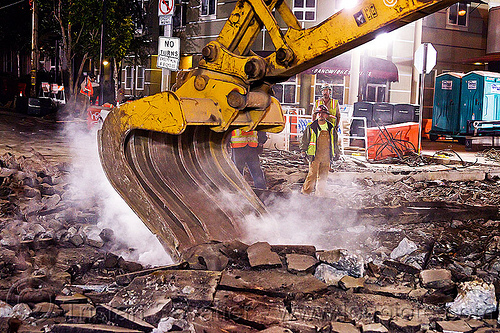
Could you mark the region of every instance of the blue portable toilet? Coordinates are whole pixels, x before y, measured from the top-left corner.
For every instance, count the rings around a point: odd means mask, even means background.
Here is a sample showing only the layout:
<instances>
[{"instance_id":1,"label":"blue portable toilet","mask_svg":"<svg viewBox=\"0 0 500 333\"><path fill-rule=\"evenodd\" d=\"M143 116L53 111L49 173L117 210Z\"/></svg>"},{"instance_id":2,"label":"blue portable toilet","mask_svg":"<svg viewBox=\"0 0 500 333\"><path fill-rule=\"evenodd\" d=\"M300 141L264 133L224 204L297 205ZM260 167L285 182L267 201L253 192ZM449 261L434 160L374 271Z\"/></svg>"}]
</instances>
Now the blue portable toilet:
<instances>
[{"instance_id":1,"label":"blue portable toilet","mask_svg":"<svg viewBox=\"0 0 500 333\"><path fill-rule=\"evenodd\" d=\"M432 117L432 125L430 133L431 139L438 138L434 135L444 134L445 135L454 135L459 133L461 85L463 73L448 72L436 76Z\"/></svg>"},{"instance_id":2,"label":"blue portable toilet","mask_svg":"<svg viewBox=\"0 0 500 333\"><path fill-rule=\"evenodd\" d=\"M472 71L463 76L462 81L461 97L460 118L460 134L467 134L467 121L471 120L488 121L500 121L500 73L481 71Z\"/></svg>"}]
</instances>

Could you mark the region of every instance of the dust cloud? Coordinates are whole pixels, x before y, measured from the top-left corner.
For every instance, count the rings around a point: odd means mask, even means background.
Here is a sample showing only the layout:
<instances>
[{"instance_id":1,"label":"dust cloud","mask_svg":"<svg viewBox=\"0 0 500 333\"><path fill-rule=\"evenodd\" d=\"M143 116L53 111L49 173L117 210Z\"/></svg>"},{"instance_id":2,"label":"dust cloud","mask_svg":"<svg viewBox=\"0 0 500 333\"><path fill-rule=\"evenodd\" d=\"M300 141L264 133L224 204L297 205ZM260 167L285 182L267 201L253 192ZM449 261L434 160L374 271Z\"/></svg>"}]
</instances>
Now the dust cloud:
<instances>
[{"instance_id":1,"label":"dust cloud","mask_svg":"<svg viewBox=\"0 0 500 333\"><path fill-rule=\"evenodd\" d=\"M332 199L323 199L319 197L304 196L295 191L288 198L274 198L268 206L269 214L262 216L248 216L244 222L245 240L248 244L263 240L274 245L313 245L319 250L345 249L355 252L365 252L366 241L371 243L373 238L373 229L362 224L355 210L345 208L340 205L332 205Z\"/></svg>"},{"instance_id":2,"label":"dust cloud","mask_svg":"<svg viewBox=\"0 0 500 333\"><path fill-rule=\"evenodd\" d=\"M65 129L65 134L71 146L72 156L72 171L70 176L71 192L71 199L81 207L88 208L94 207L99 214L98 228L108 228L113 230L116 241L111 251L127 260L138 262L147 266L167 265L173 262L158 240L147 228L109 183L102 168L98 152L97 135L97 129L87 130L85 123L70 123Z\"/></svg>"}]
</instances>

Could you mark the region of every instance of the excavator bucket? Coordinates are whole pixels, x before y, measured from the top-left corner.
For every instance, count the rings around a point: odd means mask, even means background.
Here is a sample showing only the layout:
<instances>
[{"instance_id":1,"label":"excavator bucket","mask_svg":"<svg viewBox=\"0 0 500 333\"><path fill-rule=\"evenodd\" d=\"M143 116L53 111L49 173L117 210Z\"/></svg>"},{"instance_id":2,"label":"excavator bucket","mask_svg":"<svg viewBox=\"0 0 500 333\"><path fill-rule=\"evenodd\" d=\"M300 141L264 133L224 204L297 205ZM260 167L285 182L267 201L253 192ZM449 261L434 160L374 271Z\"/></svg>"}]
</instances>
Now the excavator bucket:
<instances>
[{"instance_id":1,"label":"excavator bucket","mask_svg":"<svg viewBox=\"0 0 500 333\"><path fill-rule=\"evenodd\" d=\"M99 149L102 164L108 179L133 210L156 236L173 259L178 259L181 252L188 247L213 240L224 241L241 238L243 224L247 216L261 216L266 214L266 209L234 165L230 158L227 139L230 130L217 132L211 129L221 123L217 118L218 111L213 102L200 99L196 101L179 99L173 92L166 92L126 104L121 108L113 109L107 117L100 132ZM268 125L282 127L283 121L281 110L275 106L268 109L277 120ZM262 118L261 126L267 122ZM197 110L189 109L196 106ZM209 125L199 125L204 122ZM194 115L188 116L191 111Z\"/></svg>"}]
</instances>

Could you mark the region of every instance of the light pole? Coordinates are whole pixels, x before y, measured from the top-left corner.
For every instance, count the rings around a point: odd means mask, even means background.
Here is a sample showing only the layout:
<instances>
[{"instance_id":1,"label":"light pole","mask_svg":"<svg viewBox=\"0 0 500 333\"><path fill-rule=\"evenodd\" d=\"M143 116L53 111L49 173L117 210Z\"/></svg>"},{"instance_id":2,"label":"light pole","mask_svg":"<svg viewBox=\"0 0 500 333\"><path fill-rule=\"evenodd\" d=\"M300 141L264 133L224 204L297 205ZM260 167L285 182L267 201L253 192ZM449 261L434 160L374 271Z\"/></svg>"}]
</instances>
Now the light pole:
<instances>
[{"instance_id":1,"label":"light pole","mask_svg":"<svg viewBox=\"0 0 500 333\"><path fill-rule=\"evenodd\" d=\"M30 96L35 97L36 95L36 80L38 64L38 10L37 1L31 1L32 11L32 32L31 55L31 83Z\"/></svg>"},{"instance_id":2,"label":"light pole","mask_svg":"<svg viewBox=\"0 0 500 333\"><path fill-rule=\"evenodd\" d=\"M100 48L99 71L99 105L103 105L104 76L104 66L103 62L105 45L105 25L107 5L107 0L103 0L102 7L102 20L101 25Z\"/></svg>"}]
</instances>

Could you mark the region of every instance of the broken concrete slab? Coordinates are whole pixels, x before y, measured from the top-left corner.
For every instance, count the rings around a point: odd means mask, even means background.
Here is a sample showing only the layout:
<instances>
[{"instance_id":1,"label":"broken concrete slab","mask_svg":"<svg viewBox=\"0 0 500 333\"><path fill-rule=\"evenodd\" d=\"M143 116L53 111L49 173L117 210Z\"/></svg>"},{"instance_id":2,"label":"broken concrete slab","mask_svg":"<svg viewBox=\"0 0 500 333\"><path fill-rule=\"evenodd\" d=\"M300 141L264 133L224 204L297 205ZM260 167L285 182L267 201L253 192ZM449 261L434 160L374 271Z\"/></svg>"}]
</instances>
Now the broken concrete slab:
<instances>
[{"instance_id":1,"label":"broken concrete slab","mask_svg":"<svg viewBox=\"0 0 500 333\"><path fill-rule=\"evenodd\" d=\"M185 250L182 254L181 257L183 261L186 261L191 269L196 269L216 271L221 271L227 266L229 262L229 258L221 251L224 247L224 244L219 242L213 242L209 243L199 244L190 248Z\"/></svg>"},{"instance_id":2,"label":"broken concrete slab","mask_svg":"<svg viewBox=\"0 0 500 333\"><path fill-rule=\"evenodd\" d=\"M293 332L310 333L317 333L319 328L315 325L311 324L307 322L304 322L292 320L282 321L281 325L293 331Z\"/></svg>"},{"instance_id":3,"label":"broken concrete slab","mask_svg":"<svg viewBox=\"0 0 500 333\"><path fill-rule=\"evenodd\" d=\"M154 304L149 305L149 308L144 312L143 316L143 320L153 325L157 325L162 318L168 316L172 310L173 306L171 298L158 298Z\"/></svg>"},{"instance_id":4,"label":"broken concrete slab","mask_svg":"<svg viewBox=\"0 0 500 333\"><path fill-rule=\"evenodd\" d=\"M495 293L495 288L493 284L489 284L479 280L474 280L461 283L458 286L458 294L454 301L446 304L446 306L451 313L458 315L482 317L497 310L497 303Z\"/></svg>"},{"instance_id":5,"label":"broken concrete slab","mask_svg":"<svg viewBox=\"0 0 500 333\"><path fill-rule=\"evenodd\" d=\"M299 254L312 256L314 257L316 253L316 247L311 245L271 245L271 251L276 252L279 256L284 256L288 254Z\"/></svg>"},{"instance_id":6,"label":"broken concrete slab","mask_svg":"<svg viewBox=\"0 0 500 333\"><path fill-rule=\"evenodd\" d=\"M290 329L277 326L273 326L266 329L260 331L260 332L267 333L292 333L292 331Z\"/></svg>"},{"instance_id":7,"label":"broken concrete slab","mask_svg":"<svg viewBox=\"0 0 500 333\"><path fill-rule=\"evenodd\" d=\"M31 316L38 318L44 317L45 318L57 317L63 314L63 310L60 307L53 303L46 302L36 303L31 314Z\"/></svg>"},{"instance_id":8,"label":"broken concrete slab","mask_svg":"<svg viewBox=\"0 0 500 333\"><path fill-rule=\"evenodd\" d=\"M384 286L380 286L372 284L364 284L364 291L370 293L386 296L398 298L402 298L406 299L413 290L413 288L404 286L394 285Z\"/></svg>"},{"instance_id":9,"label":"broken concrete slab","mask_svg":"<svg viewBox=\"0 0 500 333\"><path fill-rule=\"evenodd\" d=\"M436 322L437 328L444 332L457 333L465 333L472 332L473 330L466 322L465 320L455 320L453 321L440 321Z\"/></svg>"},{"instance_id":10,"label":"broken concrete slab","mask_svg":"<svg viewBox=\"0 0 500 333\"><path fill-rule=\"evenodd\" d=\"M65 312L65 317L68 322L75 323L86 323L90 321L96 314L96 310L94 306L90 304L62 304L61 307Z\"/></svg>"},{"instance_id":11,"label":"broken concrete slab","mask_svg":"<svg viewBox=\"0 0 500 333\"><path fill-rule=\"evenodd\" d=\"M426 288L441 289L445 289L449 288L455 284L452 280L452 276L450 271L446 269L431 269L425 270L420 272L420 278L422 282L422 285Z\"/></svg>"},{"instance_id":12,"label":"broken concrete slab","mask_svg":"<svg viewBox=\"0 0 500 333\"><path fill-rule=\"evenodd\" d=\"M466 322L471 328L476 329L480 328L481 327L485 327L487 325L484 321L476 319L467 319Z\"/></svg>"},{"instance_id":13,"label":"broken concrete slab","mask_svg":"<svg viewBox=\"0 0 500 333\"><path fill-rule=\"evenodd\" d=\"M331 322L329 332L336 333L359 333L360 331L353 324L347 323L335 322Z\"/></svg>"},{"instance_id":14,"label":"broken concrete slab","mask_svg":"<svg viewBox=\"0 0 500 333\"><path fill-rule=\"evenodd\" d=\"M109 305L115 308L125 309L138 317L142 317L148 308L156 304L158 299L170 298L174 300L186 301L192 304L210 304L221 276L221 272L193 270L168 270L164 271L157 271L146 276L137 277L126 287L116 293Z\"/></svg>"},{"instance_id":15,"label":"broken concrete slab","mask_svg":"<svg viewBox=\"0 0 500 333\"><path fill-rule=\"evenodd\" d=\"M404 256L410 254L416 250L418 249L418 247L414 242L410 240L406 237L404 237L399 243L397 247L390 253L390 258L394 260Z\"/></svg>"},{"instance_id":16,"label":"broken concrete slab","mask_svg":"<svg viewBox=\"0 0 500 333\"><path fill-rule=\"evenodd\" d=\"M59 305L64 304L80 304L89 303L89 298L84 295L77 293L73 294L75 295L67 295L69 296L64 295L60 295L56 296L55 301L55 303Z\"/></svg>"},{"instance_id":17,"label":"broken concrete slab","mask_svg":"<svg viewBox=\"0 0 500 333\"><path fill-rule=\"evenodd\" d=\"M482 327L475 331L475 333L500 333L500 329L496 328L486 327Z\"/></svg>"},{"instance_id":18,"label":"broken concrete slab","mask_svg":"<svg viewBox=\"0 0 500 333\"><path fill-rule=\"evenodd\" d=\"M172 265L162 266L157 267L129 273L118 275L115 279L116 283L122 286L126 286L132 282L135 277L145 276L157 271L179 270L187 269L189 265L185 262L181 263Z\"/></svg>"},{"instance_id":19,"label":"broken concrete slab","mask_svg":"<svg viewBox=\"0 0 500 333\"><path fill-rule=\"evenodd\" d=\"M320 281L311 275L298 276L284 271L274 270L253 271L233 270L223 271L219 287L225 289L237 290L254 291L283 297L292 294L302 293L305 294L321 292L327 288L326 284Z\"/></svg>"},{"instance_id":20,"label":"broken concrete slab","mask_svg":"<svg viewBox=\"0 0 500 333\"><path fill-rule=\"evenodd\" d=\"M371 324L366 324L362 325L362 332L365 333L387 333L389 332L387 328L383 325L380 323L375 323Z\"/></svg>"},{"instance_id":21,"label":"broken concrete slab","mask_svg":"<svg viewBox=\"0 0 500 333\"><path fill-rule=\"evenodd\" d=\"M244 323L249 326L259 329L263 329L270 326L280 325L283 320L297 319L290 316L283 302L277 302L273 297L264 295L259 295L246 292L240 292L220 290L216 292L213 304L213 308L217 313L223 317L232 319L240 323Z\"/></svg>"},{"instance_id":22,"label":"broken concrete slab","mask_svg":"<svg viewBox=\"0 0 500 333\"><path fill-rule=\"evenodd\" d=\"M364 287L364 285L365 279L361 277L362 278L356 278L349 276L343 276L339 282L339 287L345 290L347 290L351 289L355 291L357 291L362 288Z\"/></svg>"},{"instance_id":23,"label":"broken concrete slab","mask_svg":"<svg viewBox=\"0 0 500 333\"><path fill-rule=\"evenodd\" d=\"M389 260L384 260L383 264L390 267L394 268L399 272L405 272L409 274L413 274L414 275L419 273L421 271L417 267L403 263L397 261Z\"/></svg>"},{"instance_id":24,"label":"broken concrete slab","mask_svg":"<svg viewBox=\"0 0 500 333\"><path fill-rule=\"evenodd\" d=\"M233 333L253 333L261 330L241 324L236 323L232 321L221 318L217 316L212 312L208 315L205 311L203 317L197 317L193 322L193 326L195 330L195 333L218 333L222 332Z\"/></svg>"},{"instance_id":25,"label":"broken concrete slab","mask_svg":"<svg viewBox=\"0 0 500 333\"><path fill-rule=\"evenodd\" d=\"M396 330L396 332L412 333L416 333L420 331L421 325L421 323L412 320L408 320L400 318L395 318L397 319L391 320L389 325L391 330Z\"/></svg>"},{"instance_id":26,"label":"broken concrete slab","mask_svg":"<svg viewBox=\"0 0 500 333\"><path fill-rule=\"evenodd\" d=\"M308 272L312 270L318 262L316 258L309 255L306 255L290 253L291 254L286 254L286 259L288 271L293 273L300 272Z\"/></svg>"},{"instance_id":27,"label":"broken concrete slab","mask_svg":"<svg viewBox=\"0 0 500 333\"><path fill-rule=\"evenodd\" d=\"M138 330L146 332L151 332L155 327L139 318L138 318L123 311L121 311L110 306L102 304L96 307L96 314L101 318L105 318L105 322L110 322L123 327L131 329Z\"/></svg>"},{"instance_id":28,"label":"broken concrete slab","mask_svg":"<svg viewBox=\"0 0 500 333\"><path fill-rule=\"evenodd\" d=\"M51 332L54 333L142 333L143 331L124 328L116 326L103 325L97 324L57 324L52 327Z\"/></svg>"},{"instance_id":29,"label":"broken concrete slab","mask_svg":"<svg viewBox=\"0 0 500 333\"><path fill-rule=\"evenodd\" d=\"M322 262L326 263L335 268L342 271L346 271L350 275L354 277L362 277L364 274L364 268L363 259L354 254L350 253L344 249L335 249L337 250L322 251L318 251L315 256Z\"/></svg>"},{"instance_id":30,"label":"broken concrete slab","mask_svg":"<svg viewBox=\"0 0 500 333\"><path fill-rule=\"evenodd\" d=\"M343 277L349 274L345 271L339 270L327 264L321 264L316 267L316 269L314 275L316 278L325 283L328 285L338 286L338 284L342 277Z\"/></svg>"},{"instance_id":31,"label":"broken concrete slab","mask_svg":"<svg viewBox=\"0 0 500 333\"><path fill-rule=\"evenodd\" d=\"M271 247L269 243L265 242L259 242L249 246L247 250L248 259L251 267L278 267L282 265L281 259L277 253L271 251Z\"/></svg>"}]
</instances>

